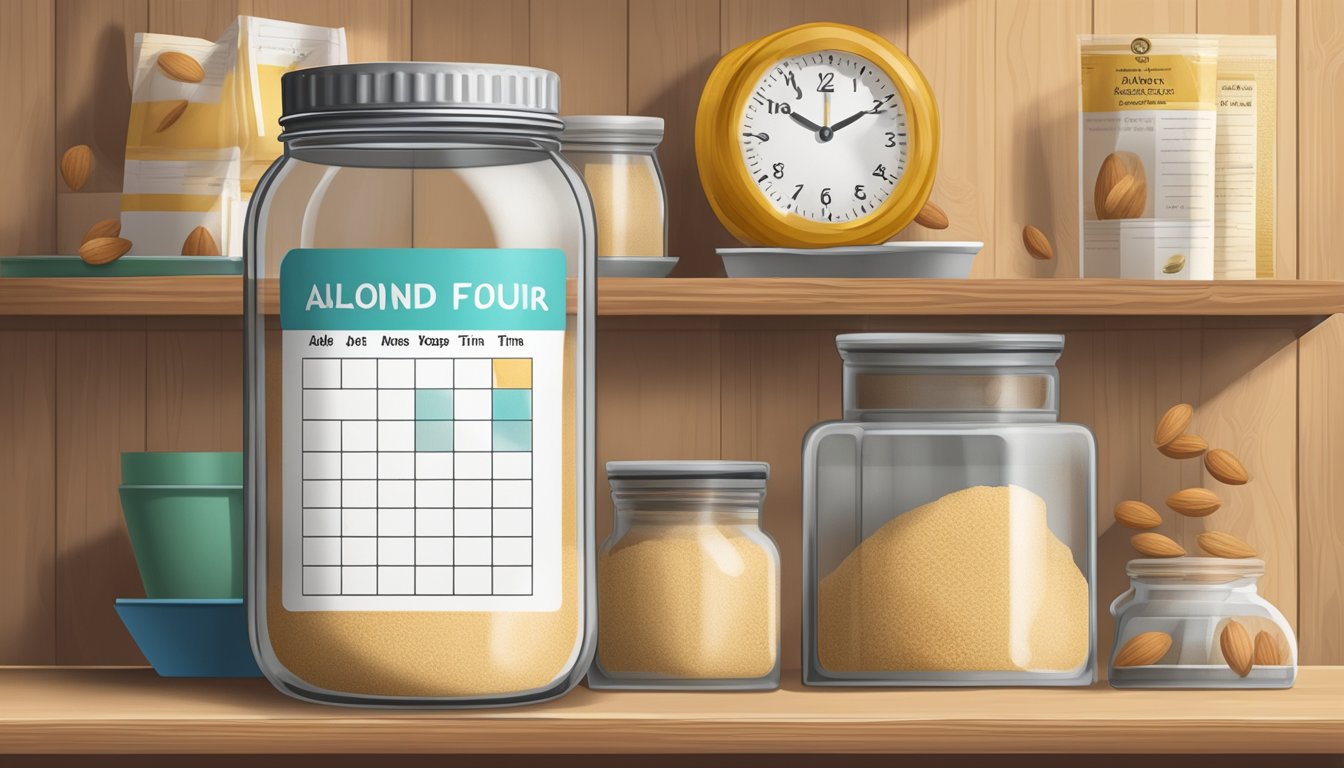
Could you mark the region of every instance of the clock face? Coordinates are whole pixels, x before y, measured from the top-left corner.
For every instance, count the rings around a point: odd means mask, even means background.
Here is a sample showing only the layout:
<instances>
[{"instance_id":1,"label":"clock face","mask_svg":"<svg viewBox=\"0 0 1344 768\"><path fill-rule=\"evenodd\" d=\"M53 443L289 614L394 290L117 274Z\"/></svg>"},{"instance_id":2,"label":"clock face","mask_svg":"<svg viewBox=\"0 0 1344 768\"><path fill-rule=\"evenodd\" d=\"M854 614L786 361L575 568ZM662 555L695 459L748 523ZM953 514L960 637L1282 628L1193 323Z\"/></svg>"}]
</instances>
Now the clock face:
<instances>
[{"instance_id":1,"label":"clock face","mask_svg":"<svg viewBox=\"0 0 1344 768\"><path fill-rule=\"evenodd\" d=\"M820 222L844 222L860 219L874 212L889 196L906 169L908 141L906 107L894 84L884 71L862 57L844 52L824 50L781 60L767 71L752 91L740 120L739 143L745 164L758 190L780 212Z\"/></svg>"}]
</instances>

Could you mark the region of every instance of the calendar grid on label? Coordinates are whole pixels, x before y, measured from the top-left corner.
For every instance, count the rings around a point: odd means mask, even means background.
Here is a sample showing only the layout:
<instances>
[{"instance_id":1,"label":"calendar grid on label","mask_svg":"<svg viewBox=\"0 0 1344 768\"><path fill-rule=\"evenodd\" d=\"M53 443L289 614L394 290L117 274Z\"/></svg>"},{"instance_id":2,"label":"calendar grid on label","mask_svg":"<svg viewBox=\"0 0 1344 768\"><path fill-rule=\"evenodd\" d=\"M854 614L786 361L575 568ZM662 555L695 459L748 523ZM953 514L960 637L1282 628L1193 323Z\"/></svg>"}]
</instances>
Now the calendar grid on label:
<instances>
[{"instance_id":1,"label":"calendar grid on label","mask_svg":"<svg viewBox=\"0 0 1344 768\"><path fill-rule=\"evenodd\" d=\"M531 358L369 358L304 357L301 361L301 494L302 596L474 597L534 595L534 487L532 364Z\"/></svg>"}]
</instances>

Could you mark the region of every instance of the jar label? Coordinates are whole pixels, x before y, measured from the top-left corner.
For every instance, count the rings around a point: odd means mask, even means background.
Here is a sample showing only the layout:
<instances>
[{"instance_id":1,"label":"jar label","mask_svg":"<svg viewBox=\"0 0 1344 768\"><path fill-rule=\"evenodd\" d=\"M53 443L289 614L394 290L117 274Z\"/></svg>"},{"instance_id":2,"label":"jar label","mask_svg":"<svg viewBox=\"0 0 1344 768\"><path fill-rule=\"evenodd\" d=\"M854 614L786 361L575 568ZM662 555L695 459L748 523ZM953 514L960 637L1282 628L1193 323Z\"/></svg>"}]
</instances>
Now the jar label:
<instances>
[{"instance_id":1,"label":"jar label","mask_svg":"<svg viewBox=\"0 0 1344 768\"><path fill-rule=\"evenodd\" d=\"M562 574L563 371L566 318L566 257L559 249L294 249L280 266L280 320L283 337L283 603L288 611L551 611L560 609Z\"/></svg>"}]
</instances>

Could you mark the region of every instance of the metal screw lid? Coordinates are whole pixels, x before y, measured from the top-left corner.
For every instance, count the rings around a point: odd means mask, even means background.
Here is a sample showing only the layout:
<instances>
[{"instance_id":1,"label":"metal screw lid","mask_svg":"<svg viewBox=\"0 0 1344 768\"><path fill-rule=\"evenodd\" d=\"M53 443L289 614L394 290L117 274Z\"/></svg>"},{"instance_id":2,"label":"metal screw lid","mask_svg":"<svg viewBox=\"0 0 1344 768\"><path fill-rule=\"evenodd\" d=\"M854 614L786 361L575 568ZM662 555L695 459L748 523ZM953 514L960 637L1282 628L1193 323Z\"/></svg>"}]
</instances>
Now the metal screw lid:
<instances>
[{"instance_id":1,"label":"metal screw lid","mask_svg":"<svg viewBox=\"0 0 1344 768\"><path fill-rule=\"evenodd\" d=\"M664 137L664 118L651 116L601 115L564 116L565 127L561 139L566 150L592 151L613 151L622 147L651 148L658 146Z\"/></svg>"},{"instance_id":2,"label":"metal screw lid","mask_svg":"<svg viewBox=\"0 0 1344 768\"><path fill-rule=\"evenodd\" d=\"M556 115L559 109L559 77L555 72L533 67L487 64L415 62L376 62L307 68L285 73L282 78L282 123L291 118L318 113L375 110L478 108L524 111Z\"/></svg>"}]
</instances>

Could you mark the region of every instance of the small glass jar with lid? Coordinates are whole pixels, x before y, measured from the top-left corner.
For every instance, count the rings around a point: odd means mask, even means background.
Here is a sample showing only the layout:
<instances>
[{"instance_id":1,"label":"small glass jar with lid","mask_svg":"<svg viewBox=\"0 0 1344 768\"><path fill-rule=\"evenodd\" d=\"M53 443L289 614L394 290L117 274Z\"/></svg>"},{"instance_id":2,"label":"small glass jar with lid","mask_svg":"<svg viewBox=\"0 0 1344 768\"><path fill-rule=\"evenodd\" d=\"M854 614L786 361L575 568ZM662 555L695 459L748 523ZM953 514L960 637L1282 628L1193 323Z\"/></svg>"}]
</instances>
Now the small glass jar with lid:
<instances>
[{"instance_id":1,"label":"small glass jar with lid","mask_svg":"<svg viewBox=\"0 0 1344 768\"><path fill-rule=\"evenodd\" d=\"M843 363L843 420L817 424L804 440L804 682L811 685L884 686L1088 685L1095 679L1095 442L1088 428L1058 422L1059 378L1056 363L1064 344L1063 336L1028 334L890 334L843 334L836 340Z\"/></svg>"},{"instance_id":2,"label":"small glass jar with lid","mask_svg":"<svg viewBox=\"0 0 1344 768\"><path fill-rule=\"evenodd\" d=\"M596 215L598 257L661 257L667 255L667 211L665 186L656 151L664 136L664 121L661 117L614 115L566 116L562 141L564 154L583 177L592 198Z\"/></svg>"},{"instance_id":3,"label":"small glass jar with lid","mask_svg":"<svg viewBox=\"0 0 1344 768\"><path fill-rule=\"evenodd\" d=\"M1116 688L1290 688L1297 675L1297 649L1294 631L1282 612L1258 594L1257 584L1265 569L1263 560L1190 557L1163 559L1137 559L1129 562L1126 569L1132 586L1112 603L1110 610L1116 621L1116 640L1109 670L1109 682ZM1152 632L1167 649L1159 659L1132 666L1116 666L1117 655L1132 639ZM1232 667L1222 649L1222 636L1234 622L1244 630L1250 664L1244 676Z\"/></svg>"},{"instance_id":4,"label":"small glass jar with lid","mask_svg":"<svg viewBox=\"0 0 1344 768\"><path fill-rule=\"evenodd\" d=\"M722 461L631 461L606 464L615 506L615 527L598 554L598 648L588 679L589 687L609 689L756 690L778 688L780 677L779 626L779 559L776 545L758 524L770 467L766 463Z\"/></svg>"}]
</instances>

